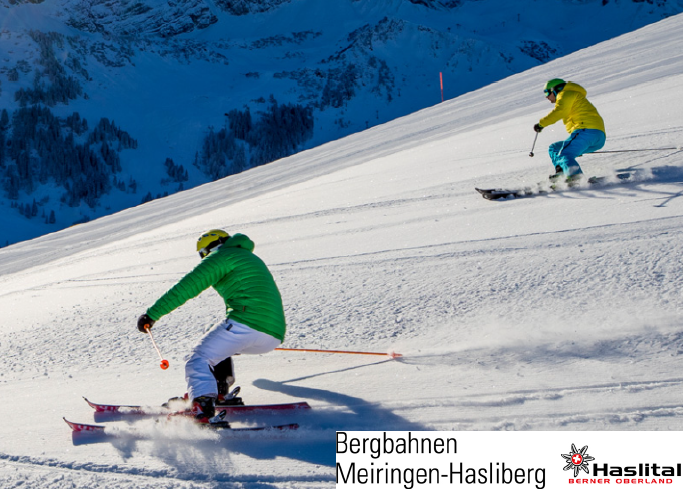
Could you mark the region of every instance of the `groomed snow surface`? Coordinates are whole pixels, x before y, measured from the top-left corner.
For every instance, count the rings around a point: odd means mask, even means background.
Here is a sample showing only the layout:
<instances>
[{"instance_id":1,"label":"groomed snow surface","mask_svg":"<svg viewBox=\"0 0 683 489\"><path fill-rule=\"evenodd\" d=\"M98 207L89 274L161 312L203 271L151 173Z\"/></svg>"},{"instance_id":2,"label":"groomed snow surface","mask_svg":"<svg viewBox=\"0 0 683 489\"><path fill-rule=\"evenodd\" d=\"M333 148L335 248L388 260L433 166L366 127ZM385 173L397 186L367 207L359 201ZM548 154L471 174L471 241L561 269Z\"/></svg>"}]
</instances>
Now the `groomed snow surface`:
<instances>
[{"instance_id":1,"label":"groomed snow surface","mask_svg":"<svg viewBox=\"0 0 683 489\"><path fill-rule=\"evenodd\" d=\"M0 482L2 487L99 488L330 488L334 482L334 430L680 430L683 426L682 374L683 250L683 167L681 163L683 59L680 49L683 16L679 15L399 120L244 173L79 226L0 250L0 309L2 313L0 348ZM171 369L162 371L149 339L136 331L136 317L198 262L193 246L199 232L216 227L249 235L257 244L256 252L269 264L283 295L289 326L285 347L400 352L403 358L281 352L236 358L238 381L249 404L308 400L311 413L273 417L276 422L299 421L301 430L272 436L259 433L229 437L186 426L163 426L148 420L108 422L121 436L111 438L73 437L61 417L92 423L93 413L80 396L101 402L157 404L184 391L183 358L207 326L221 318L222 302L211 290L156 323L155 337ZM609 176L616 183L499 202L484 201L473 187L523 185L545 180L551 168L544 148L567 135L560 123L542 132L531 159L532 125L551 108L540 92L545 80L558 76L581 83L608 123L608 150L676 148L672 150L586 155L579 161L588 175ZM635 172L631 182L620 185L612 175L625 169ZM240 418L240 426L274 420Z\"/></svg>"}]
</instances>

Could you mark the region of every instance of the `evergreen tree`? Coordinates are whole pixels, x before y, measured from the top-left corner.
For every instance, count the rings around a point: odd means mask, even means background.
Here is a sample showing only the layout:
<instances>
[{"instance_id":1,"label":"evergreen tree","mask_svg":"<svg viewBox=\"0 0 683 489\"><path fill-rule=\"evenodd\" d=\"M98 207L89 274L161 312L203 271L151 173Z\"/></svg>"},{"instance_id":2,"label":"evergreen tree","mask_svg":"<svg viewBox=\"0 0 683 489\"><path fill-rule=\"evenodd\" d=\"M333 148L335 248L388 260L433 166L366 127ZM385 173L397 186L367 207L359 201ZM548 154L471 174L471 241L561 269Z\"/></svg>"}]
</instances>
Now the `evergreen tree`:
<instances>
[{"instance_id":1,"label":"evergreen tree","mask_svg":"<svg viewBox=\"0 0 683 489\"><path fill-rule=\"evenodd\" d=\"M18 177L14 166L9 166L5 173L5 177L4 188L7 194L7 198L13 201L17 200L19 196L19 188Z\"/></svg>"},{"instance_id":2,"label":"evergreen tree","mask_svg":"<svg viewBox=\"0 0 683 489\"><path fill-rule=\"evenodd\" d=\"M82 94L82 88L77 80L71 76L67 76L65 71L54 50L54 45L63 46L64 35L53 32L45 33L38 31L28 31L31 38L38 44L40 56L38 62L43 68L42 72L36 68L34 77L33 88L27 89L22 88L15 93L15 99L23 107L42 103L48 106L53 106L59 103L68 104L69 100L75 99ZM44 77L49 80L49 86L42 82Z\"/></svg>"},{"instance_id":3,"label":"evergreen tree","mask_svg":"<svg viewBox=\"0 0 683 489\"><path fill-rule=\"evenodd\" d=\"M249 142L254 149L251 160L251 166L257 166L294 154L299 146L313 135L314 121L311 108L290 104L280 105L271 97L271 103L268 109L261 116L253 131Z\"/></svg>"},{"instance_id":4,"label":"evergreen tree","mask_svg":"<svg viewBox=\"0 0 683 489\"><path fill-rule=\"evenodd\" d=\"M173 182L183 182L189 180L189 175L186 169L181 165L177 166L171 158L167 158L164 164L167 173Z\"/></svg>"},{"instance_id":5,"label":"evergreen tree","mask_svg":"<svg viewBox=\"0 0 683 489\"><path fill-rule=\"evenodd\" d=\"M130 189L131 193L136 194L137 192L137 182L131 177L129 180L128 188Z\"/></svg>"},{"instance_id":6,"label":"evergreen tree","mask_svg":"<svg viewBox=\"0 0 683 489\"><path fill-rule=\"evenodd\" d=\"M248 107L244 112L235 109L226 114L229 120L229 129L237 139L243 140L247 140L253 127L251 114Z\"/></svg>"},{"instance_id":7,"label":"evergreen tree","mask_svg":"<svg viewBox=\"0 0 683 489\"><path fill-rule=\"evenodd\" d=\"M6 143L6 139L4 131L0 129L0 169L5 168L5 157L6 149L5 151Z\"/></svg>"},{"instance_id":8,"label":"evergreen tree","mask_svg":"<svg viewBox=\"0 0 683 489\"><path fill-rule=\"evenodd\" d=\"M295 104L279 104L271 94L269 107L254 121L248 108L244 111L232 110L226 114L229 122L227 126L216 133L212 127L204 140L201 151L197 153L194 164L214 180L243 171L251 167L267 163L290 155L298 151L303 143L313 135L314 121L311 108Z\"/></svg>"},{"instance_id":9,"label":"evergreen tree","mask_svg":"<svg viewBox=\"0 0 683 489\"><path fill-rule=\"evenodd\" d=\"M326 107L341 108L354 96L360 76L354 64L349 64L343 68L332 69L328 71L326 83L323 89L321 98L320 107L323 111Z\"/></svg>"},{"instance_id":10,"label":"evergreen tree","mask_svg":"<svg viewBox=\"0 0 683 489\"><path fill-rule=\"evenodd\" d=\"M119 153L114 147L122 145L117 140L127 134L106 119L99 125L95 135L90 134L86 144L78 144L74 136L87 130L87 122L75 113L65 119L57 118L47 106L34 105L15 110L8 125L11 129L9 141L4 141L5 131L0 130L0 166L4 174L4 189L10 199L17 199L20 191L32 192L37 184L44 184L51 180L66 189L62 201L74 207L83 202L92 207L96 205L99 198L112 188L111 178L122 170ZM131 145L134 140L128 136L126 144ZM0 125L4 119L0 112Z\"/></svg>"}]
</instances>

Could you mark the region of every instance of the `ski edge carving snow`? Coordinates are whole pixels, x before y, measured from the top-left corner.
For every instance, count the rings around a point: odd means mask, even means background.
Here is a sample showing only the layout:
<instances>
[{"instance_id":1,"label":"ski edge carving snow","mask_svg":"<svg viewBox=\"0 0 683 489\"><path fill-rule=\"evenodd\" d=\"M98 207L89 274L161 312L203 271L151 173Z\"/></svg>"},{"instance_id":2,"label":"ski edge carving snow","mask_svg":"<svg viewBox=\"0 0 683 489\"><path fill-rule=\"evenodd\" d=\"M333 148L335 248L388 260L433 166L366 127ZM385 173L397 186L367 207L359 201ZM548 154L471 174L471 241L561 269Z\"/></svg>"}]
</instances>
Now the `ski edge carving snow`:
<instances>
[{"instance_id":1,"label":"ski edge carving snow","mask_svg":"<svg viewBox=\"0 0 683 489\"><path fill-rule=\"evenodd\" d=\"M552 186L546 189L542 187L542 183L538 183L536 191L531 187L520 188L516 189L494 188L482 189L475 186L475 190L481 194L484 199L491 200L502 200L511 197L515 198L536 195L543 195L552 192L559 192L569 190L591 188L582 186L563 188L555 188ZM597 186L609 185L609 182L606 182L607 177L590 177L587 181L588 185ZM633 174L629 172L620 172L615 175L619 182L613 183L627 183L631 178Z\"/></svg>"},{"instance_id":2,"label":"ski edge carving snow","mask_svg":"<svg viewBox=\"0 0 683 489\"><path fill-rule=\"evenodd\" d=\"M275 404L251 405L244 405L226 406L216 405L216 411L226 411L228 414L277 412L282 411L311 409L311 407L306 401L298 402ZM109 413L139 415L165 415L172 411L161 407L147 407L139 405L126 405L104 404L94 403L84 397L84 400L98 413Z\"/></svg>"},{"instance_id":3,"label":"ski edge carving snow","mask_svg":"<svg viewBox=\"0 0 683 489\"><path fill-rule=\"evenodd\" d=\"M242 432L267 431L280 431L295 430L299 428L299 423L288 423L288 424L247 427L229 428L221 426L214 428L209 425L196 425L202 428L213 429L220 431L233 432L237 433ZM107 425L101 425L80 423L69 421L64 417L62 418L74 433L85 433L100 434L107 433Z\"/></svg>"}]
</instances>

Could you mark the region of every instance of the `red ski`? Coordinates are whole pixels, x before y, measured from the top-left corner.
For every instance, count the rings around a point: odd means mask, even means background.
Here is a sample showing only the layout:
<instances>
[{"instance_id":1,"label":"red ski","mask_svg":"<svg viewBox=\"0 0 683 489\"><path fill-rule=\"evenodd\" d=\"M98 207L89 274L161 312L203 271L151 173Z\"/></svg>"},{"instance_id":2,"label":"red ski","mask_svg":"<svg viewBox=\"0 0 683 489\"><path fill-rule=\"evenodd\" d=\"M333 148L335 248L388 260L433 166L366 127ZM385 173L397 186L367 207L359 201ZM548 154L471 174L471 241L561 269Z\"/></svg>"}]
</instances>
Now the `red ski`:
<instances>
[{"instance_id":1,"label":"red ski","mask_svg":"<svg viewBox=\"0 0 683 489\"><path fill-rule=\"evenodd\" d=\"M69 421L64 417L64 421L69 425L73 432L82 432L101 433L105 431L105 426L101 425L95 425L79 423L76 423Z\"/></svg>"},{"instance_id":2,"label":"red ski","mask_svg":"<svg viewBox=\"0 0 683 489\"><path fill-rule=\"evenodd\" d=\"M197 425L203 428L219 430L229 432L241 432L264 431L280 431L295 430L299 428L298 423L290 423L290 424L249 427L239 427L237 428L227 427L220 425L216 427L207 424ZM71 422L65 418L63 418L67 425L71 428L73 432L78 433L83 432L97 434L107 433L107 426L103 425L88 424Z\"/></svg>"},{"instance_id":3,"label":"red ski","mask_svg":"<svg viewBox=\"0 0 683 489\"><path fill-rule=\"evenodd\" d=\"M215 405L216 411L225 411L228 415L239 414L254 414L298 410L311 409L311 406L306 402L294 402L292 403L256 405ZM85 401L98 413L110 413L140 415L163 415L170 414L171 410L161 407L155 407L136 405L117 405L93 403L84 397Z\"/></svg>"}]
</instances>

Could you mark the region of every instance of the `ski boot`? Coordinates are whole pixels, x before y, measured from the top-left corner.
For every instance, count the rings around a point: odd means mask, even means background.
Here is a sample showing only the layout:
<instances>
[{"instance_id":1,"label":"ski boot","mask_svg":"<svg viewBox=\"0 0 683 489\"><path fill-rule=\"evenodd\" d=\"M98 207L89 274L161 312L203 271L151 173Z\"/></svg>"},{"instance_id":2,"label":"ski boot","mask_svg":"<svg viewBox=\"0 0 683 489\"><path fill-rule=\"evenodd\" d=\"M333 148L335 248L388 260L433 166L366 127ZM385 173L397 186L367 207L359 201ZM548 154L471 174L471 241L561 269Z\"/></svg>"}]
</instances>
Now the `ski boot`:
<instances>
[{"instance_id":1,"label":"ski boot","mask_svg":"<svg viewBox=\"0 0 683 489\"><path fill-rule=\"evenodd\" d=\"M215 401L214 397L202 396L193 400L192 411L195 422L203 426L206 426L213 429L230 429L230 424L225 419L227 412L223 410L216 414L215 407Z\"/></svg>"},{"instance_id":2,"label":"ski boot","mask_svg":"<svg viewBox=\"0 0 683 489\"><path fill-rule=\"evenodd\" d=\"M226 413L224 410L216 414L215 407L215 398L207 396L201 396L193 399L191 407L183 410L171 413L167 417L169 420L178 416L192 419L193 421L202 426L220 429L230 429L230 424L225 419Z\"/></svg>"},{"instance_id":3,"label":"ski boot","mask_svg":"<svg viewBox=\"0 0 683 489\"><path fill-rule=\"evenodd\" d=\"M559 166L555 166L555 169L556 173L548 177L551 183L556 183L560 178L564 176L564 173L561 167L558 165Z\"/></svg>"},{"instance_id":4,"label":"ski boot","mask_svg":"<svg viewBox=\"0 0 683 489\"><path fill-rule=\"evenodd\" d=\"M563 188L563 184L570 188L572 187L579 186L584 182L585 176L582 172L571 175L565 177L564 173L558 165L555 170L559 170L556 174L548 176L551 183L550 188L553 190L557 190Z\"/></svg>"},{"instance_id":5,"label":"ski boot","mask_svg":"<svg viewBox=\"0 0 683 489\"><path fill-rule=\"evenodd\" d=\"M577 173L567 177L566 182L568 187L572 187L579 186L583 183L585 179L585 175L582 173Z\"/></svg>"},{"instance_id":6,"label":"ski boot","mask_svg":"<svg viewBox=\"0 0 683 489\"><path fill-rule=\"evenodd\" d=\"M186 393L181 397L172 397L166 402L162 404L162 407L168 409L174 409L176 410L183 409L188 406L189 401L188 394Z\"/></svg>"},{"instance_id":7,"label":"ski boot","mask_svg":"<svg viewBox=\"0 0 683 489\"><path fill-rule=\"evenodd\" d=\"M201 396L193 399L190 413L194 418L196 422L203 424L209 423L211 418L215 417L215 398L207 396Z\"/></svg>"},{"instance_id":8,"label":"ski boot","mask_svg":"<svg viewBox=\"0 0 683 489\"><path fill-rule=\"evenodd\" d=\"M231 427L228 421L224 420L228 412L224 410L217 413L216 415L209 419L208 423L208 427L215 429L230 429Z\"/></svg>"},{"instance_id":9,"label":"ski boot","mask_svg":"<svg viewBox=\"0 0 683 489\"><path fill-rule=\"evenodd\" d=\"M241 388L238 386L233 389L230 393L225 395L219 394L218 398L216 401L216 406L230 406L245 405L241 397L236 397L239 393Z\"/></svg>"}]
</instances>

